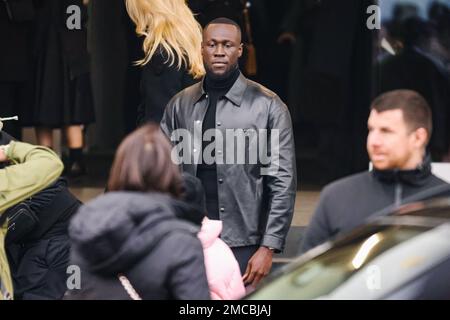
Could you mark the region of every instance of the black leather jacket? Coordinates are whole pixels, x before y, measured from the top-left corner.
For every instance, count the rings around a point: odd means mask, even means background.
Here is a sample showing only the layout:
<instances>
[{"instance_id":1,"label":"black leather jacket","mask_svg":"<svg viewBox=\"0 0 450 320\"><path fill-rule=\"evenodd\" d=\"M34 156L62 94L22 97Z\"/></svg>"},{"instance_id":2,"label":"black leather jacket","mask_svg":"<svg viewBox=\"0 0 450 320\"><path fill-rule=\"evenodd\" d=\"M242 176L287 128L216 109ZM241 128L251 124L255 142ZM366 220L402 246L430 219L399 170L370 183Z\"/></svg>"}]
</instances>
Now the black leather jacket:
<instances>
[{"instance_id":1,"label":"black leather jacket","mask_svg":"<svg viewBox=\"0 0 450 320\"><path fill-rule=\"evenodd\" d=\"M257 245L267 246L281 251L284 247L286 237L292 218L296 193L296 170L294 142L291 119L288 109L278 96L264 87L246 78L241 74L224 98L217 102L216 127L226 137L227 132L242 129L245 135L260 129L268 130L269 138L263 143L267 150L272 150L270 163L258 160L255 164L251 161L229 163L227 156L231 154L228 141L221 150L216 136L216 154L219 213L224 226L221 237L230 247ZM160 127L173 142L180 141L180 129L185 129L193 138L183 151L191 161L181 163L183 170L196 175L198 155L202 145L202 125L208 104L208 97L201 82L187 88L173 97L167 106ZM271 137L276 137L274 128L279 135L278 139L279 153L272 146ZM252 151L246 143L245 148L246 157L250 157ZM274 170L262 174L261 168L270 168ZM218 157L224 159L222 164Z\"/></svg>"}]
</instances>

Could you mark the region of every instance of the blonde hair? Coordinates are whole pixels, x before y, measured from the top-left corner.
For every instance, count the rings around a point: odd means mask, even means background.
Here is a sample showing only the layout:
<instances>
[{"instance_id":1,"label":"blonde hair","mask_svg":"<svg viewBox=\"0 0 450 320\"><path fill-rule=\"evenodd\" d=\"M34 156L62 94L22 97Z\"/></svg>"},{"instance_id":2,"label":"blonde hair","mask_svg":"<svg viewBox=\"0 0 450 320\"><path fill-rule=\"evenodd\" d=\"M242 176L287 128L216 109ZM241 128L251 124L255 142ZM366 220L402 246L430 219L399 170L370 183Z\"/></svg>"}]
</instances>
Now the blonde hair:
<instances>
[{"instance_id":1,"label":"blonde hair","mask_svg":"<svg viewBox=\"0 0 450 320\"><path fill-rule=\"evenodd\" d=\"M201 53L202 31L201 26L195 19L185 0L126 0L126 7L129 15L136 26L136 34L145 36L143 47L145 57L137 62L138 65L144 65L148 63L160 46L165 50L168 55L167 61L172 65L176 63L179 70L183 66L187 68L189 73L195 78L199 78L205 74Z\"/></svg>"}]
</instances>

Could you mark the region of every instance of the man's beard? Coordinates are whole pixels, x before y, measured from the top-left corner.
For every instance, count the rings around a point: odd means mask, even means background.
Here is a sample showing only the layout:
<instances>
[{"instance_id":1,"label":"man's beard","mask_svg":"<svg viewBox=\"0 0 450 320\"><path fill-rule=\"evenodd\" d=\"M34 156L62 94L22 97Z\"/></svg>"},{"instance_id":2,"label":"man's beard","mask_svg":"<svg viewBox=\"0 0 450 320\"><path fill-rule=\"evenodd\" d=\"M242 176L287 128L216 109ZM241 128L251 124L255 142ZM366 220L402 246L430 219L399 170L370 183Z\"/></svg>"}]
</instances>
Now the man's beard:
<instances>
[{"instance_id":1,"label":"man's beard","mask_svg":"<svg viewBox=\"0 0 450 320\"><path fill-rule=\"evenodd\" d=\"M222 74L214 74L212 70L207 66L205 64L206 73L207 77L213 80L220 80L228 78L237 68L238 70L238 63L237 63L233 65Z\"/></svg>"}]
</instances>

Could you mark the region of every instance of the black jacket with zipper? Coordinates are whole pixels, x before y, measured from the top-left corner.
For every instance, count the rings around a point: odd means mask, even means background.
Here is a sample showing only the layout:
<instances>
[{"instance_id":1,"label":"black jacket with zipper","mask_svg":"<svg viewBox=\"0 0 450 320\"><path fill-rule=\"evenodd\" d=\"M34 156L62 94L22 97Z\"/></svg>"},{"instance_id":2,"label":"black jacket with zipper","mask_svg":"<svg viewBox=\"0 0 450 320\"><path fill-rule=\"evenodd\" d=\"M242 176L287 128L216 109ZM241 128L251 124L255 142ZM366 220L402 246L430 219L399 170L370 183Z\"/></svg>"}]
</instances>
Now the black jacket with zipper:
<instances>
[{"instance_id":1,"label":"black jacket with zipper","mask_svg":"<svg viewBox=\"0 0 450 320\"><path fill-rule=\"evenodd\" d=\"M338 234L349 231L362 224L372 215L380 210L389 206L403 204L405 199L417 193L447 183L432 174L430 158L427 156L422 164L416 170L374 170L370 172L363 172L341 179L326 186L321 193L319 202L302 242L301 252L305 252L310 249L329 240Z\"/></svg>"}]
</instances>

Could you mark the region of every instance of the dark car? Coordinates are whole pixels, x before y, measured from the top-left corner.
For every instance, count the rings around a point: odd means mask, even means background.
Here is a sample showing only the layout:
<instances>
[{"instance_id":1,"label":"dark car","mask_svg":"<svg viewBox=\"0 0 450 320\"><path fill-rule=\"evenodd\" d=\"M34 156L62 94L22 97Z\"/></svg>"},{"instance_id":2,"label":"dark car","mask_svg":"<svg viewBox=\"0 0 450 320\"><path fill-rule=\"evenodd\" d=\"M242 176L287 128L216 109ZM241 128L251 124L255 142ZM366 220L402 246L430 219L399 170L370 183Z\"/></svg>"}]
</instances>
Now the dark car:
<instances>
[{"instance_id":1,"label":"dark car","mask_svg":"<svg viewBox=\"0 0 450 320\"><path fill-rule=\"evenodd\" d=\"M245 298L266 300L275 299L450 299L450 197L408 204L393 211L384 210L365 225L356 229L350 233L312 249L291 263L282 267L265 281L261 286Z\"/></svg>"}]
</instances>

